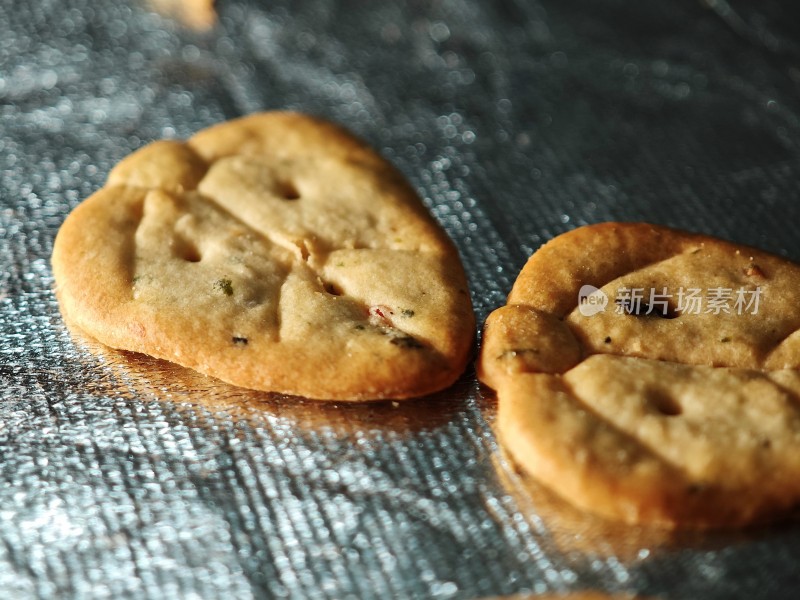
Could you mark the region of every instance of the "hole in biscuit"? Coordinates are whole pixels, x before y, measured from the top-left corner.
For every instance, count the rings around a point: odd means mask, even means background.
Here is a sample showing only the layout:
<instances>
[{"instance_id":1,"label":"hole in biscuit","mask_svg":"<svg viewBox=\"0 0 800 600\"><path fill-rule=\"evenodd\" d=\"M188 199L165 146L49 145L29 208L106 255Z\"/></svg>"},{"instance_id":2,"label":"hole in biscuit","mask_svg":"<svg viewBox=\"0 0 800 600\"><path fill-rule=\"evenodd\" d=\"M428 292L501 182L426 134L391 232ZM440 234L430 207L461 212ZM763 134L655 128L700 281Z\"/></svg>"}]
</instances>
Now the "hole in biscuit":
<instances>
[{"instance_id":1,"label":"hole in biscuit","mask_svg":"<svg viewBox=\"0 0 800 600\"><path fill-rule=\"evenodd\" d=\"M661 392L651 390L648 396L651 404L657 412L664 416L670 417L682 415L682 407L675 399Z\"/></svg>"},{"instance_id":2,"label":"hole in biscuit","mask_svg":"<svg viewBox=\"0 0 800 600\"><path fill-rule=\"evenodd\" d=\"M202 257L199 248L191 241L181 238L175 238L173 245L173 249L177 257L188 262L196 263L201 261Z\"/></svg>"},{"instance_id":3,"label":"hole in biscuit","mask_svg":"<svg viewBox=\"0 0 800 600\"><path fill-rule=\"evenodd\" d=\"M296 200L300 198L300 194L296 187L292 182L288 181L280 181L277 185L277 191L281 198L288 201Z\"/></svg>"},{"instance_id":4,"label":"hole in biscuit","mask_svg":"<svg viewBox=\"0 0 800 600\"><path fill-rule=\"evenodd\" d=\"M338 286L330 282L326 282L322 285L325 292L333 296L341 296L343 292Z\"/></svg>"}]
</instances>

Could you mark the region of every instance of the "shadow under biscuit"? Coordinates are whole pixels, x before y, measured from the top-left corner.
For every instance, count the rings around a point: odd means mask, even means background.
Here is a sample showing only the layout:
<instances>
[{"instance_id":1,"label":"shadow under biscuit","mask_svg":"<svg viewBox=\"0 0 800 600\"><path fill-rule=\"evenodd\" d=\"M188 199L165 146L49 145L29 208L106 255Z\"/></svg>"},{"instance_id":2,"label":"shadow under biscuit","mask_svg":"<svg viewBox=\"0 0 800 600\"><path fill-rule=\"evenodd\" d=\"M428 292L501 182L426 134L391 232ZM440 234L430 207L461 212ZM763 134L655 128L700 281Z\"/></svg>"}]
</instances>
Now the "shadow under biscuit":
<instances>
[{"instance_id":1,"label":"shadow under biscuit","mask_svg":"<svg viewBox=\"0 0 800 600\"><path fill-rule=\"evenodd\" d=\"M773 537L800 532L800 508L779 521L736 529L672 529L655 526L633 525L615 521L581 510L520 469L504 448L495 424L497 410L496 395L492 389L481 384L478 401L485 419L491 426L498 440L498 452L491 459L499 483L510 496L533 528L550 539L558 550L566 554L575 553L601 557L614 557L627 562L638 562L681 551L710 551L769 540Z\"/></svg>"},{"instance_id":2,"label":"shadow under biscuit","mask_svg":"<svg viewBox=\"0 0 800 600\"><path fill-rule=\"evenodd\" d=\"M498 454L493 457L493 464L499 482L514 500L519 509L534 528L550 539L560 552L567 554L580 554L603 558L612 556L628 564L662 558L672 553L688 551L711 551L768 540L777 535L800 531L800 510L781 522L753 526L742 529L721 529L701 530L660 528L656 526L631 525L606 519L579 509L519 469L501 445Z\"/></svg>"},{"instance_id":3,"label":"shadow under biscuit","mask_svg":"<svg viewBox=\"0 0 800 600\"><path fill-rule=\"evenodd\" d=\"M140 400L170 403L180 408L190 410L198 408L230 418L258 421L266 415L280 418L297 430L311 430L325 428L338 436L344 437L371 430L401 434L433 429L446 425L458 414L463 412L464 402L475 393L476 384L473 371L468 370L448 389L423 397L398 401L352 402L339 402L312 400L300 397L241 388L170 362L138 353L110 348L100 343L72 324L68 324L69 334L76 345L101 361L111 372L117 384L125 388L132 397Z\"/></svg>"}]
</instances>

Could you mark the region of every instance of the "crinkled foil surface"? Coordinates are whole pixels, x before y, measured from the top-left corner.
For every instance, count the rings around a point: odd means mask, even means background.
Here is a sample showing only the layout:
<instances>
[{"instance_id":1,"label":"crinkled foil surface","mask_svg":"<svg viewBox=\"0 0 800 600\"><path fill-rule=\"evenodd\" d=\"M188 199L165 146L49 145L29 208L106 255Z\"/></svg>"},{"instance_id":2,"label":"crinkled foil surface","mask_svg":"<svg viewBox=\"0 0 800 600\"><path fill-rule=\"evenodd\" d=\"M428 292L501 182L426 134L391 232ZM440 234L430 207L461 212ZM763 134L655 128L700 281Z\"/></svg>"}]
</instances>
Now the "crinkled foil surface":
<instances>
[{"instance_id":1,"label":"crinkled foil surface","mask_svg":"<svg viewBox=\"0 0 800 600\"><path fill-rule=\"evenodd\" d=\"M541 243L578 225L612 219L649 221L713 234L800 259L800 15L791 2L728 0L578 0L218 1L216 26L203 32L153 10L144 0L0 0L0 594L4 598L469 598L592 588L668 598L796 598L800 592L800 532L795 522L738 533L678 534L615 526L580 514L518 475L502 454L492 429L496 399L469 370L453 388L421 400L358 406L318 403L239 390L161 362L105 349L69 333L59 316L49 259L55 234L68 212L101 185L114 163L151 140L186 136L219 121L263 109L292 108L335 119L370 142L404 172L462 252L479 320L502 302L524 261Z\"/></svg>"}]
</instances>

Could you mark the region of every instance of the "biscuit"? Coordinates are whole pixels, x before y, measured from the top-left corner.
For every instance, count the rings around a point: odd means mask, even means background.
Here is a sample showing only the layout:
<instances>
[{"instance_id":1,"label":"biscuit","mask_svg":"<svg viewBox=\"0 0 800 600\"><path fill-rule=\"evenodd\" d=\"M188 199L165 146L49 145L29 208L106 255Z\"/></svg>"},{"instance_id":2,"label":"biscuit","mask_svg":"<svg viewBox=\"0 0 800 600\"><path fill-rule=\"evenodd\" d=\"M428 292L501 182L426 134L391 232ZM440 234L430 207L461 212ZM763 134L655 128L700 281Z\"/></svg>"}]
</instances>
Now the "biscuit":
<instances>
[{"instance_id":1,"label":"biscuit","mask_svg":"<svg viewBox=\"0 0 800 600\"><path fill-rule=\"evenodd\" d=\"M211 29L217 23L217 16L214 5L214 0L147 0L148 7L155 12L165 16L173 18L190 29L201 32Z\"/></svg>"},{"instance_id":2,"label":"biscuit","mask_svg":"<svg viewBox=\"0 0 800 600\"><path fill-rule=\"evenodd\" d=\"M78 206L67 218L56 237L52 259L57 297L66 320L106 345L165 359L242 387L322 399L345 400L399 399L423 395L450 386L465 368L474 336L474 318L464 272L455 248L399 173L371 149L331 123L296 113L274 112L254 115L207 128L185 142L159 140L130 155L112 170L104 187Z\"/></svg>"},{"instance_id":3,"label":"biscuit","mask_svg":"<svg viewBox=\"0 0 800 600\"><path fill-rule=\"evenodd\" d=\"M498 392L498 437L520 468L566 499L584 509L616 520L673 527L733 527L773 519L790 511L800 500L800 376L800 315L796 295L800 285L800 267L778 256L704 236L646 224L608 223L578 228L547 243L528 260L504 305L488 316L478 368L479 378Z\"/></svg>"}]
</instances>

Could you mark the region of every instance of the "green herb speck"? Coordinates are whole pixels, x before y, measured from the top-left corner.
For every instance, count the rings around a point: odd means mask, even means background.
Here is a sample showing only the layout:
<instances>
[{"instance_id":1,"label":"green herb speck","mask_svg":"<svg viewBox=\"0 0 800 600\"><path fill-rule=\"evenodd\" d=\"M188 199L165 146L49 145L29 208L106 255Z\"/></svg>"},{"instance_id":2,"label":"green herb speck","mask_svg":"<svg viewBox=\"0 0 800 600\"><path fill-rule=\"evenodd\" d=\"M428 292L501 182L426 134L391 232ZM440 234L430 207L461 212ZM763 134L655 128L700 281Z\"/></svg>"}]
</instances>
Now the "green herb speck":
<instances>
[{"instance_id":1,"label":"green herb speck","mask_svg":"<svg viewBox=\"0 0 800 600\"><path fill-rule=\"evenodd\" d=\"M409 318L414 316L415 315L415 311L410 309L403 309L401 312L402 316L407 317Z\"/></svg>"},{"instance_id":2,"label":"green herb speck","mask_svg":"<svg viewBox=\"0 0 800 600\"><path fill-rule=\"evenodd\" d=\"M214 285L214 288L220 291L227 296L232 296L234 292L231 279L224 278L216 281Z\"/></svg>"}]
</instances>

